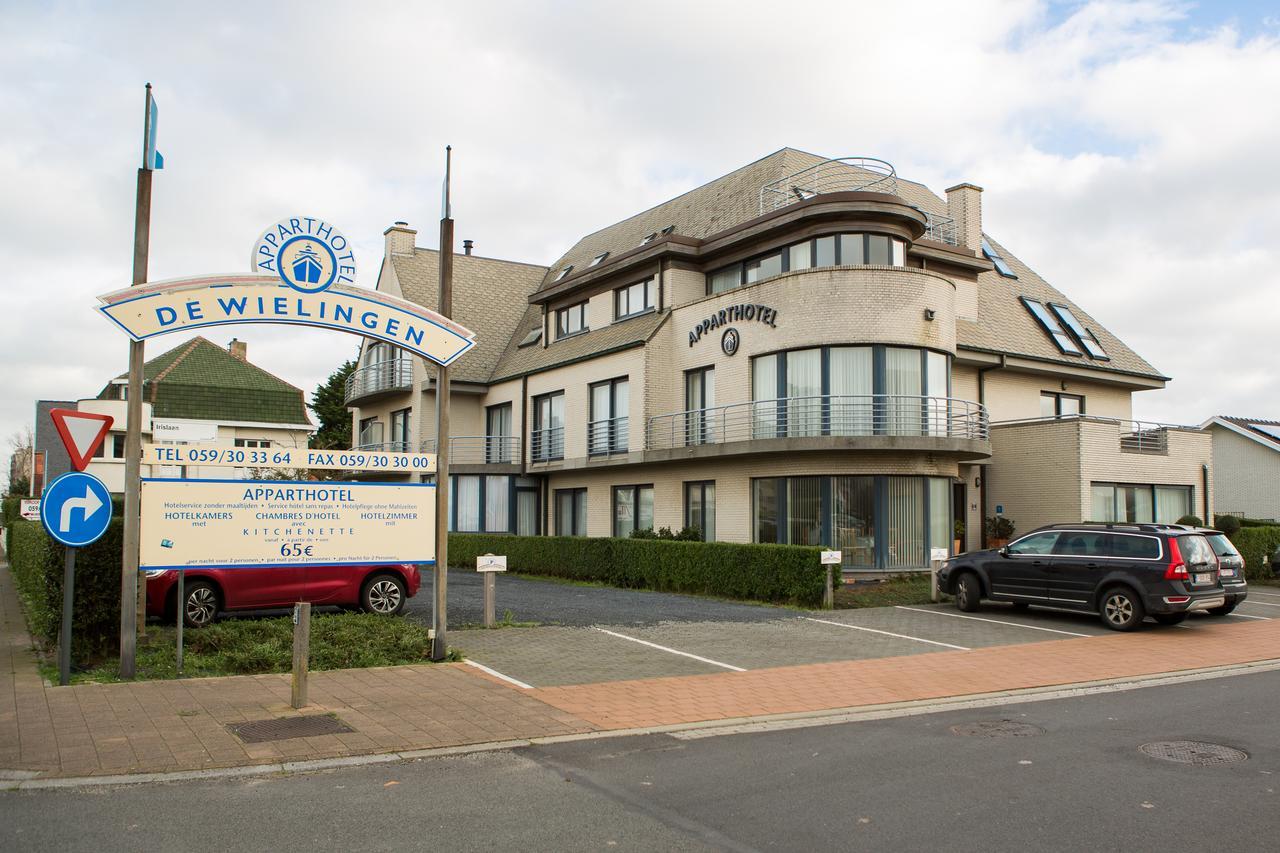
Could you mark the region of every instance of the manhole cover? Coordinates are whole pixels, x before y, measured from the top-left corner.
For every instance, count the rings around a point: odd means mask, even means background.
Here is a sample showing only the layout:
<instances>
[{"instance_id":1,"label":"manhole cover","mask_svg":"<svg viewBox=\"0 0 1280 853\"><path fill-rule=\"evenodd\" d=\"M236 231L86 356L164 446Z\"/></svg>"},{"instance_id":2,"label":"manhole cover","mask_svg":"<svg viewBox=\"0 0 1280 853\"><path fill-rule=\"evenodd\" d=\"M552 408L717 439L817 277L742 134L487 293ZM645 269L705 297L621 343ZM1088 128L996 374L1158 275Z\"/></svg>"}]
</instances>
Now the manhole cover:
<instances>
[{"instance_id":1,"label":"manhole cover","mask_svg":"<svg viewBox=\"0 0 1280 853\"><path fill-rule=\"evenodd\" d=\"M228 725L228 729L245 743L253 743L294 738L354 732L354 730L338 719L328 716L304 716L253 721Z\"/></svg>"},{"instance_id":2,"label":"manhole cover","mask_svg":"<svg viewBox=\"0 0 1280 853\"><path fill-rule=\"evenodd\" d=\"M1145 754L1154 758L1197 766L1212 766L1242 761L1248 758L1247 753L1224 745L1191 741L1169 741L1143 744L1139 749Z\"/></svg>"},{"instance_id":3,"label":"manhole cover","mask_svg":"<svg viewBox=\"0 0 1280 853\"><path fill-rule=\"evenodd\" d=\"M982 721L956 725L951 727L951 732L956 735L965 736L993 738L1000 737L1024 737L1044 734L1044 729L1034 725L1010 720L998 720L996 721Z\"/></svg>"}]
</instances>

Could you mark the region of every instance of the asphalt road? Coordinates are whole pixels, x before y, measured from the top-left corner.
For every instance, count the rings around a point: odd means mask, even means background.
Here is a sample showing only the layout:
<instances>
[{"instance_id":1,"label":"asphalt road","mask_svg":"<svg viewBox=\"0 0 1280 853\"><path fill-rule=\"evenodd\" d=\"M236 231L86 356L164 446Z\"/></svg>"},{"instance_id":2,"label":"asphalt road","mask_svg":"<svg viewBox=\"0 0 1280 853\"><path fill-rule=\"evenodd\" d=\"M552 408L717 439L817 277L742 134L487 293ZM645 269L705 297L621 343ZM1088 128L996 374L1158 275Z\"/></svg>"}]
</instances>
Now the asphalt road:
<instances>
[{"instance_id":1,"label":"asphalt road","mask_svg":"<svg viewBox=\"0 0 1280 853\"><path fill-rule=\"evenodd\" d=\"M1280 826L1280 740L1274 721L1280 671L1106 694L801 729L691 739L662 735L607 739L287 777L0 794L0 849L73 851L192 850L496 850L810 850L827 849L989 851L1062 850L1274 850ZM1211 768L1150 759L1138 749L1145 742L1196 739L1245 750L1249 759ZM1043 730L1027 737L958 737L951 727L1005 719Z\"/></svg>"},{"instance_id":2,"label":"asphalt road","mask_svg":"<svg viewBox=\"0 0 1280 853\"><path fill-rule=\"evenodd\" d=\"M500 621L509 610L513 621L565 626L616 625L654 625L661 622L716 621L734 622L771 620L787 614L788 609L762 605L749 605L696 596L573 584L503 573L496 578L496 616ZM451 569L448 578L449 624L454 628L483 624L481 576L473 571ZM420 591L406 604L405 615L427 625L431 623L433 572L423 570Z\"/></svg>"}]
</instances>

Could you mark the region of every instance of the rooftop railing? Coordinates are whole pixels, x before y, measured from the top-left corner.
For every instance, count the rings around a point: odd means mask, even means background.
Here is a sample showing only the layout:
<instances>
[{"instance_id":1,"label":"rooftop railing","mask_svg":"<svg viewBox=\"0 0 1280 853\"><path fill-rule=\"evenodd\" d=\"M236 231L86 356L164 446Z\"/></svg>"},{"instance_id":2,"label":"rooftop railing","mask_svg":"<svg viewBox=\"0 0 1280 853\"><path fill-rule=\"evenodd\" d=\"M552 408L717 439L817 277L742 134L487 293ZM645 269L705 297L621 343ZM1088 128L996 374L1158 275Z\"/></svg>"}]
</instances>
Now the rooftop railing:
<instances>
[{"instance_id":1,"label":"rooftop railing","mask_svg":"<svg viewBox=\"0 0 1280 853\"><path fill-rule=\"evenodd\" d=\"M950 245L959 245L959 235L956 221L951 217L930 213L926 211L920 211L925 214L927 220L926 225L925 238Z\"/></svg>"},{"instance_id":2,"label":"rooftop railing","mask_svg":"<svg viewBox=\"0 0 1280 853\"><path fill-rule=\"evenodd\" d=\"M1059 423L1063 421L1076 421L1113 426L1117 432L1117 447L1121 452L1130 453L1163 455L1168 453L1169 433L1174 432L1201 432L1200 427L1193 426L1131 420L1083 414L1013 420L996 422L996 426L1042 423Z\"/></svg>"},{"instance_id":3,"label":"rooftop railing","mask_svg":"<svg viewBox=\"0 0 1280 853\"><path fill-rule=\"evenodd\" d=\"M761 400L659 415L649 419L646 431L646 449L657 450L708 444L783 438L897 436L987 440L989 424L986 409L978 403L951 398L892 395L845 396L827 395Z\"/></svg>"},{"instance_id":4,"label":"rooftop railing","mask_svg":"<svg viewBox=\"0 0 1280 853\"><path fill-rule=\"evenodd\" d=\"M827 160L765 185L760 189L760 215L826 193L848 191L860 191L897 195L897 178L895 168L886 161L869 157L854 156Z\"/></svg>"},{"instance_id":5,"label":"rooftop railing","mask_svg":"<svg viewBox=\"0 0 1280 853\"><path fill-rule=\"evenodd\" d=\"M348 404L354 400L385 391L407 390L412 387L413 372L411 359L400 357L381 361L356 369L347 377L345 389L344 403Z\"/></svg>"},{"instance_id":6,"label":"rooftop railing","mask_svg":"<svg viewBox=\"0 0 1280 853\"><path fill-rule=\"evenodd\" d=\"M476 435L474 436L454 436L449 439L449 458L451 464L518 464L521 460L520 437L505 435ZM437 453L437 439L432 438L422 441L421 452L428 453Z\"/></svg>"}]
</instances>

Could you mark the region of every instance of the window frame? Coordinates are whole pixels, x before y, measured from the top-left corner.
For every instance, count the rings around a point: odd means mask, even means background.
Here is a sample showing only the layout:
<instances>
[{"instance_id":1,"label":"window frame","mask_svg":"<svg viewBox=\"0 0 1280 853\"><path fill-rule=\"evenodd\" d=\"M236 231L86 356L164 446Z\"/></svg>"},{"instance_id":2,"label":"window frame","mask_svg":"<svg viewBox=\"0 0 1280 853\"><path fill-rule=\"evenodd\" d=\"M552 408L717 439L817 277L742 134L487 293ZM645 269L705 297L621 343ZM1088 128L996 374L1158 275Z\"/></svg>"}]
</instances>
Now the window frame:
<instances>
[{"instance_id":1,"label":"window frame","mask_svg":"<svg viewBox=\"0 0 1280 853\"><path fill-rule=\"evenodd\" d=\"M553 528L555 536L582 537L588 536L587 519L587 505L585 499L588 493L588 487L574 487L562 489L554 489L552 498L553 514ZM571 525L575 531L579 529L583 532L564 532L561 527L560 504L562 497L569 499L571 503ZM580 518L578 496L583 496L583 511Z\"/></svg>"},{"instance_id":2,"label":"window frame","mask_svg":"<svg viewBox=\"0 0 1280 853\"><path fill-rule=\"evenodd\" d=\"M1062 354L1083 357L1085 353L1076 343L1073 337L1062 325L1047 304L1038 299L1023 295L1018 297L1027 311L1055 344Z\"/></svg>"},{"instance_id":3,"label":"window frame","mask_svg":"<svg viewBox=\"0 0 1280 853\"><path fill-rule=\"evenodd\" d=\"M540 426L540 408L543 401L549 405L547 409L549 417L553 407L552 400L557 397L564 398L565 394L564 389L536 395L531 398L531 405L533 412L529 425L529 436L530 458L533 463L560 461L564 459L564 434L565 426L563 422L564 406L562 402L562 423L560 427L559 455L544 454L540 456L535 455L538 444L534 439L534 434L540 432L550 432L557 428L552 426Z\"/></svg>"},{"instance_id":4,"label":"window frame","mask_svg":"<svg viewBox=\"0 0 1280 853\"><path fill-rule=\"evenodd\" d=\"M981 236L981 248L982 252L993 265L1000 276L1011 279L1017 280L1018 276L1012 271L1007 262L991 245L985 236Z\"/></svg>"},{"instance_id":5,"label":"window frame","mask_svg":"<svg viewBox=\"0 0 1280 853\"><path fill-rule=\"evenodd\" d=\"M583 300L561 308L556 309L555 323L556 333L556 339L560 340L584 334L590 331L588 311L589 300ZM567 319L574 310L580 311L582 326L575 330L567 330Z\"/></svg>"},{"instance_id":6,"label":"window frame","mask_svg":"<svg viewBox=\"0 0 1280 853\"><path fill-rule=\"evenodd\" d=\"M613 289L614 322L617 322L656 311L657 285L654 275L642 280ZM630 297L631 291L637 287L641 288L643 306L636 310L632 310ZM625 300L627 311L622 309Z\"/></svg>"},{"instance_id":7,"label":"window frame","mask_svg":"<svg viewBox=\"0 0 1280 853\"><path fill-rule=\"evenodd\" d=\"M908 242L897 236L877 231L851 231L826 233L796 241L792 241L706 272L705 295L718 295L755 283L764 279L747 280L747 266L774 255L780 255L780 270L776 275L801 270L827 268L834 266L883 266L870 264L865 261L870 252L870 238L875 237L887 239L889 248L889 266L905 266ZM861 237L862 260L854 264L843 258L842 245L846 238ZM712 290L712 278L736 268L738 273L738 284L719 291ZM832 252L833 264L818 264L818 242L828 238L833 241ZM792 250L801 245L808 245L808 266L795 268L791 266ZM900 264L894 261L901 260Z\"/></svg>"},{"instance_id":8,"label":"window frame","mask_svg":"<svg viewBox=\"0 0 1280 853\"><path fill-rule=\"evenodd\" d=\"M711 488L710 515L713 529L716 523L716 508L715 495L716 479L707 480L685 481L683 485L684 510L683 515L683 524L685 528L693 527L691 515L691 503L690 496L695 488L700 492L700 502L704 519L708 514L707 487ZM706 524L699 526L702 541L717 541L715 529L708 531Z\"/></svg>"},{"instance_id":9,"label":"window frame","mask_svg":"<svg viewBox=\"0 0 1280 853\"><path fill-rule=\"evenodd\" d=\"M1063 392L1041 390L1040 395L1042 403L1042 409L1045 398L1054 398L1054 414L1050 416L1042 413L1041 417L1052 417L1057 420L1066 417L1085 416L1086 397L1082 394L1071 394ZM1078 401L1079 405L1078 413L1064 415L1062 409L1062 403L1064 399L1073 399Z\"/></svg>"},{"instance_id":10,"label":"window frame","mask_svg":"<svg viewBox=\"0 0 1280 853\"><path fill-rule=\"evenodd\" d=\"M1090 481L1090 515L1093 515L1093 489L1100 487L1109 487L1112 491L1112 506L1111 515L1117 515L1118 503L1118 490L1123 489L1143 489L1149 492L1152 517L1150 521L1139 520L1131 521L1116 518L1109 521L1101 519L1091 519L1094 523L1122 524L1158 524L1171 523L1158 521L1160 513L1159 495L1158 489L1177 489L1185 492L1187 497L1186 504L1189 511L1195 509L1196 487L1188 484L1170 483L1141 483L1118 481Z\"/></svg>"},{"instance_id":11,"label":"window frame","mask_svg":"<svg viewBox=\"0 0 1280 853\"><path fill-rule=\"evenodd\" d=\"M513 413L513 401L508 401L503 403L493 404L485 407L485 462L490 464L497 463L510 463L514 461L509 448L502 442L498 442L495 448L490 440L495 437L508 438L512 437L514 424ZM499 415L505 412L505 432L494 432L493 420L495 415Z\"/></svg>"},{"instance_id":12,"label":"window frame","mask_svg":"<svg viewBox=\"0 0 1280 853\"><path fill-rule=\"evenodd\" d=\"M629 411L624 414L617 414L618 406L618 386L625 383L627 387L628 405L630 400L629 375L625 375L588 384L588 413L587 436L588 457L596 457L623 454L629 452ZM595 409L595 389L605 386L609 386L609 418L598 418ZM608 423L608 434L605 449L599 450L593 448L593 429L596 423ZM622 418L627 418L626 445L620 446L620 425L618 421Z\"/></svg>"},{"instance_id":13,"label":"window frame","mask_svg":"<svg viewBox=\"0 0 1280 853\"><path fill-rule=\"evenodd\" d=\"M1050 310L1074 337L1092 359L1109 362L1110 358L1093 332L1082 324L1069 306L1059 303L1050 302L1046 304Z\"/></svg>"},{"instance_id":14,"label":"window frame","mask_svg":"<svg viewBox=\"0 0 1280 853\"><path fill-rule=\"evenodd\" d=\"M611 487L611 495L610 508L612 537L617 538L624 538L619 532L617 512L619 491L631 490L633 531L642 529L653 530L657 519L651 519L651 525L645 529L638 526L641 501L641 490L648 489L651 493L650 505L656 508L656 496L653 483L636 484L616 485Z\"/></svg>"}]
</instances>

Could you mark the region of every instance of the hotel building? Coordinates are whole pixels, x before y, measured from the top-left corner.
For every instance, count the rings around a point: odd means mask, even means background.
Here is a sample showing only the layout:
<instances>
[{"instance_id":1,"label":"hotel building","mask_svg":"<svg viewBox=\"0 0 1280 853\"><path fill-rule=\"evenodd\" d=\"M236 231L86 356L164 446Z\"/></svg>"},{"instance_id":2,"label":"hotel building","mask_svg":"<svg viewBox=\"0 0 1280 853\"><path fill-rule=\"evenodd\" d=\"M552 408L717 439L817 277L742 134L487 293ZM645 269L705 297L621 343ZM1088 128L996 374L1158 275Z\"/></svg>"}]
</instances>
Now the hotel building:
<instances>
[{"instance_id":1,"label":"hotel building","mask_svg":"<svg viewBox=\"0 0 1280 853\"><path fill-rule=\"evenodd\" d=\"M982 188L964 182L939 194L897 175L890 164L869 158L829 159L786 148L687 193L581 238L550 267L480 257L455 255L454 318L477 333L478 345L452 368L451 527L458 531L625 537L639 527L697 527L706 539L823 545L841 550L846 572L922 570L939 550L972 549L984 544L984 518L1000 514L1022 531L1057 520L1171 521L1187 513L1212 514L1210 437L1198 429L1133 423L1132 396L1169 380L982 229ZM433 369L384 343L366 342L347 388L357 446L394 450L435 449ZM388 229L377 289L436 307L439 253L415 246L416 231L399 221Z\"/></svg>"}]
</instances>

